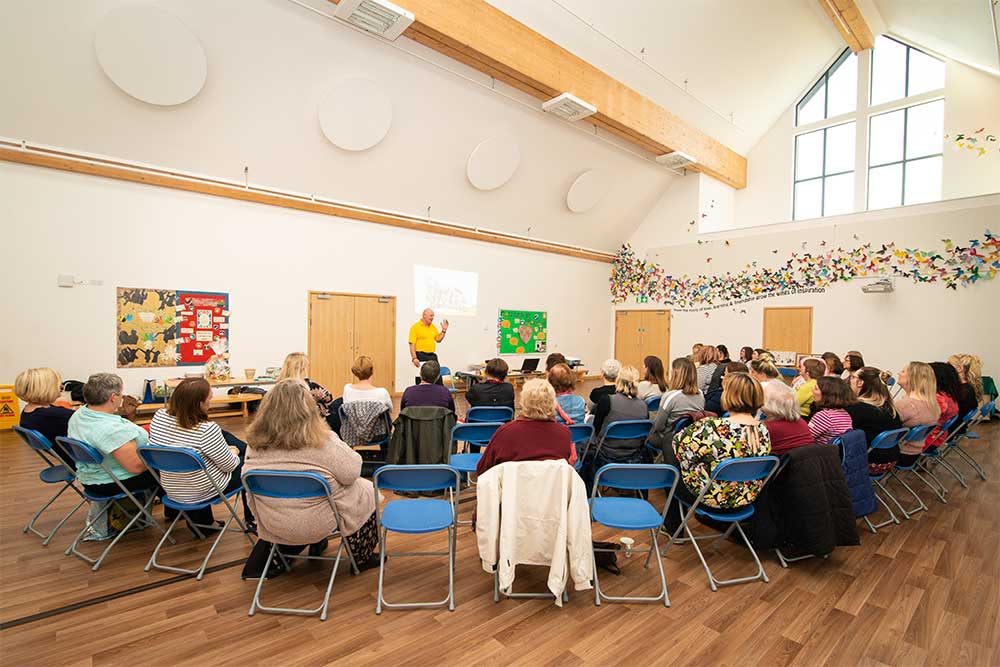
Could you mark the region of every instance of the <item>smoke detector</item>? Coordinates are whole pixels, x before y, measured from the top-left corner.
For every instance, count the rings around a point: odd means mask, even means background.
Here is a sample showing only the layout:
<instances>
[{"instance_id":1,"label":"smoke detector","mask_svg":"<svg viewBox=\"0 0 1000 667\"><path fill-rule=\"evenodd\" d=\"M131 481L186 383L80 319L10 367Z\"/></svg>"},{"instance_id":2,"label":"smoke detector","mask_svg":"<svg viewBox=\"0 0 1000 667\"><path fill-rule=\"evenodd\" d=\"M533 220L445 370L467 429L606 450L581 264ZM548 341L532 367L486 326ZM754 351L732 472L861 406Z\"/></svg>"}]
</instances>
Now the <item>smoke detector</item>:
<instances>
[{"instance_id":1,"label":"smoke detector","mask_svg":"<svg viewBox=\"0 0 1000 667\"><path fill-rule=\"evenodd\" d=\"M894 284L891 278L882 278L862 286L862 291L867 294L890 293L894 292Z\"/></svg>"},{"instance_id":2,"label":"smoke detector","mask_svg":"<svg viewBox=\"0 0 1000 667\"><path fill-rule=\"evenodd\" d=\"M680 170L697 163L696 159L689 155L680 151L673 151L673 152L655 157L656 162L672 170Z\"/></svg>"},{"instance_id":3,"label":"smoke detector","mask_svg":"<svg viewBox=\"0 0 1000 667\"><path fill-rule=\"evenodd\" d=\"M390 40L394 40L401 35L404 30L412 24L415 18L412 13L386 0L340 0L335 13L336 17L360 28Z\"/></svg>"},{"instance_id":4,"label":"smoke detector","mask_svg":"<svg viewBox=\"0 0 1000 667\"><path fill-rule=\"evenodd\" d=\"M563 119L571 122L580 120L589 116L597 112L597 108L569 93L563 93L547 101L542 104L543 111L557 116Z\"/></svg>"}]
</instances>

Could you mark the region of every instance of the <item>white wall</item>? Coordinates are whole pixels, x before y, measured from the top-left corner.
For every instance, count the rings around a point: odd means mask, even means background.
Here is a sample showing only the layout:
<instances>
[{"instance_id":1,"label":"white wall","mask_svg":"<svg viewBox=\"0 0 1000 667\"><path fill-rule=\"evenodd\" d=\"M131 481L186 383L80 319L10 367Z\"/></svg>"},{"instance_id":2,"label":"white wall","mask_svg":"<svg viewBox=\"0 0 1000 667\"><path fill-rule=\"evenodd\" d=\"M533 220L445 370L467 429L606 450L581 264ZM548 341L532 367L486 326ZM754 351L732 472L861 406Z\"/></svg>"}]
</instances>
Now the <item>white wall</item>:
<instances>
[{"instance_id":1,"label":"white wall","mask_svg":"<svg viewBox=\"0 0 1000 667\"><path fill-rule=\"evenodd\" d=\"M610 314L605 306L610 265L601 263L283 209L0 162L0 263L8 276L0 296L4 327L0 356L0 383L10 382L25 367L53 366L67 378L85 379L90 372L116 370L116 286L200 289L230 293L232 368L277 366L287 352L307 350L308 290L396 295L397 299L396 389L400 391L413 382L406 342L407 328L416 320L412 274L413 263L479 272L479 315L473 318L452 317L449 336L439 349L443 363L457 370L495 354L496 318L499 307L548 310L550 350L582 357L594 369L610 353L612 336ZM143 378L168 378L185 371L181 368L120 370L130 391L139 392ZM56 287L58 273L76 274L78 280L103 280L103 286Z\"/></svg>"},{"instance_id":2,"label":"white wall","mask_svg":"<svg viewBox=\"0 0 1000 667\"><path fill-rule=\"evenodd\" d=\"M0 135L242 181L246 165L251 183L405 212L459 223L612 251L639 223L674 175L662 168L593 137L592 126L574 126L537 111L540 102L497 83L497 88L519 99L530 99L530 109L489 90L490 78L402 37L397 45L483 84L485 88L284 0L260 0L238 3L227 0L174 0L156 3L182 20L200 38L208 58L208 80L199 95L177 107L158 107L142 103L118 89L100 68L94 50L94 31L104 13L130 0L89 0L85 2L4 2L0 31ZM373 79L393 101L393 124L383 142L366 152L352 153L335 148L321 133L315 103L326 85L341 78L356 76ZM521 166L506 186L487 192L477 190L466 180L466 158L480 142L495 135L516 141L521 148ZM566 191L580 173L592 167L604 168L612 181L606 198L589 212L575 215L565 207ZM336 7L323 0L313 2L329 13Z\"/></svg>"},{"instance_id":3,"label":"white wall","mask_svg":"<svg viewBox=\"0 0 1000 667\"><path fill-rule=\"evenodd\" d=\"M1000 330L1000 278L984 281L952 291L939 284L918 284L897 277L894 293L884 295L862 294L860 279L828 287L825 293L784 296L711 310L706 312L672 312L670 348L675 356L685 353L694 342L725 343L733 355L743 345L758 347L762 342L764 306L814 306L813 352L832 350L842 355L848 349L861 349L867 363L895 371L909 360L941 360L958 351L981 355L988 373L1000 374L1000 348L996 347ZM996 232L1000 226L1000 195L994 195L839 217L835 219L782 224L763 229L744 229L700 236L687 242L648 249L647 256L661 264L670 275L718 274L741 271L749 261L758 261L761 268L782 265L792 252L820 253L838 246L849 248L869 242L876 247L894 240L899 248L942 249L941 238L950 238L961 246L982 235L987 227ZM637 305L633 300L614 309L663 308L660 304Z\"/></svg>"}]
</instances>

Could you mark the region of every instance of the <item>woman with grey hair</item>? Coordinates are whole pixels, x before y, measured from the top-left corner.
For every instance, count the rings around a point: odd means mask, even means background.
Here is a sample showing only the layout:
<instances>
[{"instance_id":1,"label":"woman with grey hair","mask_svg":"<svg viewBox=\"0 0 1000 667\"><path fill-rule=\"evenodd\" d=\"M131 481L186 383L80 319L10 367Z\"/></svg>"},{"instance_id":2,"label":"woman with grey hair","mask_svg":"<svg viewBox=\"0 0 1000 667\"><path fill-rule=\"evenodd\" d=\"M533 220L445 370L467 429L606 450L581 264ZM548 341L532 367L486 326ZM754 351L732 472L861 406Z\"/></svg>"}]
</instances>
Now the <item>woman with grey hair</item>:
<instances>
[{"instance_id":1,"label":"woman with grey hair","mask_svg":"<svg viewBox=\"0 0 1000 667\"><path fill-rule=\"evenodd\" d=\"M601 372L603 380L603 384L593 389L589 395L589 399L592 411L602 397L614 395L615 391L615 384L622 366L621 362L615 359L606 359L601 366Z\"/></svg>"},{"instance_id":2,"label":"woman with grey hair","mask_svg":"<svg viewBox=\"0 0 1000 667\"><path fill-rule=\"evenodd\" d=\"M144 429L116 414L123 401L123 385L120 377L110 373L98 373L90 376L83 389L85 404L70 418L68 426L68 437L84 442L97 450L103 457L103 462L111 476L100 465L84 463L78 465L77 476L89 494L100 496L112 495L121 492L114 479L120 480L130 491L145 489L160 489L157 481L146 468L137 452L137 447L147 444L148 434Z\"/></svg>"},{"instance_id":3,"label":"woman with grey hair","mask_svg":"<svg viewBox=\"0 0 1000 667\"><path fill-rule=\"evenodd\" d=\"M766 418L763 423L770 436L771 442L771 453L779 456L796 447L814 444L814 440L807 423L801 418L794 391L782 381L771 381L763 385L764 395L763 413Z\"/></svg>"}]
</instances>

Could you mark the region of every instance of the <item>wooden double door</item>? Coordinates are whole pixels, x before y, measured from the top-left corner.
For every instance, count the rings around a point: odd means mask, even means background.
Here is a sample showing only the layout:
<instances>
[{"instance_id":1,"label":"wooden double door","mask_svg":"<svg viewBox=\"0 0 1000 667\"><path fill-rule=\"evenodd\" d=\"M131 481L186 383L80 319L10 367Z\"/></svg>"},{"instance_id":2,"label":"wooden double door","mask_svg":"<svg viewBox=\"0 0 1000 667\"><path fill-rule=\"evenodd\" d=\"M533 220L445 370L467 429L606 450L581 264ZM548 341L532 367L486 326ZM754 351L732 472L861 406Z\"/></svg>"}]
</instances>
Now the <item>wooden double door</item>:
<instances>
[{"instance_id":1,"label":"wooden double door","mask_svg":"<svg viewBox=\"0 0 1000 667\"><path fill-rule=\"evenodd\" d=\"M643 374L643 360L646 356L655 355L663 360L665 369L669 372L670 358L669 354L670 340L670 310L618 310L615 316L615 356L623 365L632 365Z\"/></svg>"},{"instance_id":2,"label":"wooden double door","mask_svg":"<svg viewBox=\"0 0 1000 667\"><path fill-rule=\"evenodd\" d=\"M396 298L391 296L367 295L321 292L309 292L309 337L310 377L339 397L343 384L354 381L351 368L357 356L364 354L371 357L374 363L374 382L394 394L395 366L395 326Z\"/></svg>"}]
</instances>

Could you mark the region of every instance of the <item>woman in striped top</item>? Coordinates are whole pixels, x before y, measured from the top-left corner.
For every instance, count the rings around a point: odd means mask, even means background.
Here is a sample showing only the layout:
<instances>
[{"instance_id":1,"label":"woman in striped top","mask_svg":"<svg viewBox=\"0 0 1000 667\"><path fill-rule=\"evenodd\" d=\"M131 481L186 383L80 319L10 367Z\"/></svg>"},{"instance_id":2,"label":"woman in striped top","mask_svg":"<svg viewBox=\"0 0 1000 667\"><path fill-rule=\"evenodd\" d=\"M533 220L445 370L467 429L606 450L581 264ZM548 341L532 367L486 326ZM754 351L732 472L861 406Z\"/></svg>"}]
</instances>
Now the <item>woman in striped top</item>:
<instances>
[{"instance_id":1,"label":"woman in striped top","mask_svg":"<svg viewBox=\"0 0 1000 667\"><path fill-rule=\"evenodd\" d=\"M836 437L853 428L852 418L844 408L854 402L853 392L844 380L836 376L824 376L816 379L816 384L813 390L813 404L819 409L813 415L809 422L810 431L816 444L831 444Z\"/></svg>"},{"instance_id":2,"label":"woman in striped top","mask_svg":"<svg viewBox=\"0 0 1000 667\"><path fill-rule=\"evenodd\" d=\"M220 489L228 492L240 486L243 461L245 457L246 444L208 419L207 413L212 396L211 385L203 378L189 378L182 381L172 393L167 408L156 411L150 425L150 444L168 447L189 448L200 454L206 465L206 472ZM161 484L171 499L184 503L200 503L218 496L216 489L203 472L173 473L163 471L160 475ZM201 510L188 512L191 520L198 524L211 525L214 521L211 506ZM254 520L243 493L244 522L252 529Z\"/></svg>"}]
</instances>

